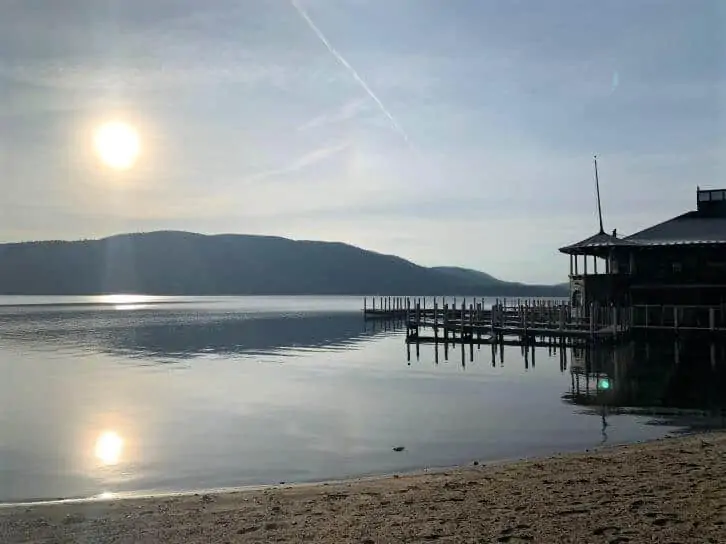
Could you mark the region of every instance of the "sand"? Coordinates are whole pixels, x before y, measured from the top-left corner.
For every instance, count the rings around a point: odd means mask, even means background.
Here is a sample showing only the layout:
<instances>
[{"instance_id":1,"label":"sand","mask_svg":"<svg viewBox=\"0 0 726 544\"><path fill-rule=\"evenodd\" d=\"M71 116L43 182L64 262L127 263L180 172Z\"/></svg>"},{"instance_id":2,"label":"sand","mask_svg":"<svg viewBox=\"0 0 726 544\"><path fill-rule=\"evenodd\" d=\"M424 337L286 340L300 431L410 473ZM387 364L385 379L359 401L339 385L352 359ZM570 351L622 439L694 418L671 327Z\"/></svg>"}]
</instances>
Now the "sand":
<instances>
[{"instance_id":1,"label":"sand","mask_svg":"<svg viewBox=\"0 0 726 544\"><path fill-rule=\"evenodd\" d=\"M710 433L613 448L602 451L489 466L472 466L448 471L336 483L273 488L212 495L194 495L75 504L53 504L0 508L0 542L113 543L249 543L277 542L366 543L399 542L478 543L482 542L665 543L726 543L726 433Z\"/></svg>"}]
</instances>

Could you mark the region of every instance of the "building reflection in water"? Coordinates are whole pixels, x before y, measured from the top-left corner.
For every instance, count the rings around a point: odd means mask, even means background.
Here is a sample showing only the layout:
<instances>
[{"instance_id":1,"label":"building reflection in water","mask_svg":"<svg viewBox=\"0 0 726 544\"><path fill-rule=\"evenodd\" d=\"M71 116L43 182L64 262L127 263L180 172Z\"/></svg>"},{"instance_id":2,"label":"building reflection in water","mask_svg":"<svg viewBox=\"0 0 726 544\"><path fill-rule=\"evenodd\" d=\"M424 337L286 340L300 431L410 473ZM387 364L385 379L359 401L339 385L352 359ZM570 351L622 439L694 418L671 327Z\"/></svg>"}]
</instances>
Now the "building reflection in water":
<instances>
[{"instance_id":1,"label":"building reflection in water","mask_svg":"<svg viewBox=\"0 0 726 544\"><path fill-rule=\"evenodd\" d=\"M562 396L565 402L586 407L590 413L599 414L603 420L603 433L607 425L607 415L627 413L655 416L665 423L676 419L680 422L690 418L689 426L710 427L723 427L726 420L726 344L695 338L675 340L671 338L656 342L635 341L615 347L599 347L587 346L573 348L570 367L571 383L570 391Z\"/></svg>"},{"instance_id":2,"label":"building reflection in water","mask_svg":"<svg viewBox=\"0 0 726 544\"><path fill-rule=\"evenodd\" d=\"M660 340L626 342L616 346L583 345L563 348L555 345L544 347L520 346L522 363L525 371L535 371L537 358L543 356L548 364L558 359L560 372L564 374L569 371L570 387L561 397L564 402L583 408L583 413L601 417L603 441L607 441L608 415L627 414L650 416L652 424L683 426L690 428L726 427L726 343L696 337L676 339L668 337ZM433 350L435 364L452 360L459 362L463 368L475 359L474 352L490 353L492 366L504 366L505 351L502 343L486 346L475 346L471 344L447 345L443 343L428 346ZM413 358L420 361L420 346L416 343L407 343L407 357L409 366Z\"/></svg>"}]
</instances>

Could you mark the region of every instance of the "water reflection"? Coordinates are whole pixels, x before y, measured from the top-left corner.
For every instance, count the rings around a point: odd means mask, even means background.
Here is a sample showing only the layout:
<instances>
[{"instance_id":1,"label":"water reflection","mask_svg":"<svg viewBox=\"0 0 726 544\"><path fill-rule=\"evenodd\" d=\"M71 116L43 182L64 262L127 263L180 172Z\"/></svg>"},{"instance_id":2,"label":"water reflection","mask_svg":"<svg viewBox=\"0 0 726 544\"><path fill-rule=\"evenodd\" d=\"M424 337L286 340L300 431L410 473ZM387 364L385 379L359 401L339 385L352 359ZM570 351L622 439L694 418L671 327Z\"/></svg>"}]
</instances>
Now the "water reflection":
<instances>
[{"instance_id":1,"label":"water reflection","mask_svg":"<svg viewBox=\"0 0 726 544\"><path fill-rule=\"evenodd\" d=\"M104 465L110 466L119 464L123 450L124 442L121 436L116 431L104 431L98 437L95 444L95 457Z\"/></svg>"},{"instance_id":2,"label":"water reflection","mask_svg":"<svg viewBox=\"0 0 726 544\"><path fill-rule=\"evenodd\" d=\"M151 297L144 295L122 294L115 294L111 295L103 295L98 297L98 302L101 304L122 305L132 305L141 304L145 302L153 301L155 297Z\"/></svg>"},{"instance_id":3,"label":"water reflection","mask_svg":"<svg viewBox=\"0 0 726 544\"><path fill-rule=\"evenodd\" d=\"M574 350L572 357L570 391L562 397L567 403L587 407L598 407L589 411L606 411L610 413L643 413L661 417L666 421L672 421L674 417L688 418L708 417L708 424L723 426L723 417L726 413L726 346L722 343L704 341L700 339L681 339L655 343L641 342L632 342L612 348L586 348Z\"/></svg>"},{"instance_id":4,"label":"water reflection","mask_svg":"<svg viewBox=\"0 0 726 544\"><path fill-rule=\"evenodd\" d=\"M392 332L392 325L371 323L366 326L360 313L325 313L321 312L279 313L253 313L209 310L192 312L168 306L162 310L158 308L119 312L94 310L68 311L21 312L0 314L3 340L32 344L33 348L55 350L64 348L165 361L213 355L236 355L291 354L291 350L326 350L347 349L372 336Z\"/></svg>"},{"instance_id":5,"label":"water reflection","mask_svg":"<svg viewBox=\"0 0 726 544\"><path fill-rule=\"evenodd\" d=\"M576 408L561 398L570 385L570 370L589 364L580 379L594 371L608 376L611 396L621 389L623 375L605 355L600 369L592 356L545 348L533 352L513 346L495 348L464 346L411 346L411 367L405 365L404 340L393 323L369 323L367 330L361 314L334 300L238 301L173 305L128 311L68 308L0 309L0 501L34 498L112 496L138 492L171 491L336 478L523 456L544 455L593 447L604 438L615 443L661 437L672 429L643 425L643 418L612 416L613 406L595 403ZM581 412L607 406L606 424ZM171 372L159 362L184 360L183 371ZM278 357L295 357L294 364L258 364L278 361ZM393 445L406 445L405 455L392 452ZM679 351L681 365L688 356Z\"/></svg>"},{"instance_id":6,"label":"water reflection","mask_svg":"<svg viewBox=\"0 0 726 544\"><path fill-rule=\"evenodd\" d=\"M487 346L434 344L421 346L415 343L407 345L407 362L422 361L421 348L427 350L422 359L428 359L432 350L434 365L451 362L458 363L463 371L483 359L490 358L492 368L504 368L505 355L510 358L512 352L519 352L513 363L526 372L537 372L537 358L543 357L550 363L559 360L559 370L563 375L569 371L570 387L561 397L565 403L584 408L584 413L601 417L603 441L607 440L608 416L615 414L631 414L652 416L651 424L698 426L726 426L726 344L698 339L682 339L654 342L634 341L615 346L582 346L562 348L556 345L542 347L493 345Z\"/></svg>"}]
</instances>

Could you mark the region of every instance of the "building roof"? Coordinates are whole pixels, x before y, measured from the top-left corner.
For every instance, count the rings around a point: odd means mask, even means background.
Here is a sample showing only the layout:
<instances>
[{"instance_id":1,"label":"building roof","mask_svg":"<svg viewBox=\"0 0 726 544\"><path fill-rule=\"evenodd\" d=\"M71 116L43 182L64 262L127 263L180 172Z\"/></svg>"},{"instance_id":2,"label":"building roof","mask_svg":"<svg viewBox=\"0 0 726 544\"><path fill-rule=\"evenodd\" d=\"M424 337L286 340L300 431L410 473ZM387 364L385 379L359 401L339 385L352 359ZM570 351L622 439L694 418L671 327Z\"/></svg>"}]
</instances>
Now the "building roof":
<instances>
[{"instance_id":1,"label":"building roof","mask_svg":"<svg viewBox=\"0 0 726 544\"><path fill-rule=\"evenodd\" d=\"M691 211L627 237L622 240L641 246L696 245L726 244L726 214L708 214L696 211Z\"/></svg>"},{"instance_id":2,"label":"building roof","mask_svg":"<svg viewBox=\"0 0 726 544\"><path fill-rule=\"evenodd\" d=\"M601 232L581 241L558 249L560 252L573 255L595 255L604 254L608 252L610 248L614 247L632 245L632 243L608 234Z\"/></svg>"},{"instance_id":3,"label":"building roof","mask_svg":"<svg viewBox=\"0 0 726 544\"><path fill-rule=\"evenodd\" d=\"M697 209L686 213L621 239L601 232L582 241L560 248L561 252L573 255L591 255L603 257L614 247L650 248L667 246L726 245L726 189L704 190L697 188Z\"/></svg>"}]
</instances>

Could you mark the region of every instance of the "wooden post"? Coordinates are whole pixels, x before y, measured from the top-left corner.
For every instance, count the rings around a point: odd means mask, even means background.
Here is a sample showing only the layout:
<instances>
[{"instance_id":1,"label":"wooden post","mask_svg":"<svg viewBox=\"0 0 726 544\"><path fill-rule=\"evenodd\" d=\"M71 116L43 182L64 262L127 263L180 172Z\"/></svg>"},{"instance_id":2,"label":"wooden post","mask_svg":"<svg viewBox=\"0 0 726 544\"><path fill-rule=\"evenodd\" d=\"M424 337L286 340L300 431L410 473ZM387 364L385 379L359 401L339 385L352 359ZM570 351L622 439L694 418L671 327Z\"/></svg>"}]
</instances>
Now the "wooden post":
<instances>
[{"instance_id":1,"label":"wooden post","mask_svg":"<svg viewBox=\"0 0 726 544\"><path fill-rule=\"evenodd\" d=\"M678 329L679 325L678 318L679 318L678 311L678 307L676 306L673 307L674 325L674 329Z\"/></svg>"},{"instance_id":2,"label":"wooden post","mask_svg":"<svg viewBox=\"0 0 726 544\"><path fill-rule=\"evenodd\" d=\"M709 308L709 329L712 331L716 330L715 329L715 308Z\"/></svg>"},{"instance_id":3,"label":"wooden post","mask_svg":"<svg viewBox=\"0 0 726 544\"><path fill-rule=\"evenodd\" d=\"M629 330L632 328L634 320L635 312L634 306L631 304L629 308L629 312L628 329Z\"/></svg>"},{"instance_id":4,"label":"wooden post","mask_svg":"<svg viewBox=\"0 0 726 544\"><path fill-rule=\"evenodd\" d=\"M443 328L444 340L445 344L448 344L448 304L444 303L443 308Z\"/></svg>"},{"instance_id":5,"label":"wooden post","mask_svg":"<svg viewBox=\"0 0 726 544\"><path fill-rule=\"evenodd\" d=\"M469 317L470 333L472 342L473 342L474 336L474 305L470 303Z\"/></svg>"},{"instance_id":6,"label":"wooden post","mask_svg":"<svg viewBox=\"0 0 726 544\"><path fill-rule=\"evenodd\" d=\"M463 301L462 304L461 310L460 327L460 340L464 341L463 340L464 334L464 329L465 309L465 305Z\"/></svg>"},{"instance_id":7,"label":"wooden post","mask_svg":"<svg viewBox=\"0 0 726 544\"><path fill-rule=\"evenodd\" d=\"M649 313L649 309L647 304L646 304L644 309L645 313L644 320L644 325L647 330L648 327Z\"/></svg>"},{"instance_id":8,"label":"wooden post","mask_svg":"<svg viewBox=\"0 0 726 544\"><path fill-rule=\"evenodd\" d=\"M367 297L364 297L364 315L366 314L367 310Z\"/></svg>"},{"instance_id":9,"label":"wooden post","mask_svg":"<svg viewBox=\"0 0 726 544\"><path fill-rule=\"evenodd\" d=\"M436 298L434 298L433 305L433 316L434 338L434 343L437 344L438 342L438 318L437 313L438 307Z\"/></svg>"}]
</instances>

